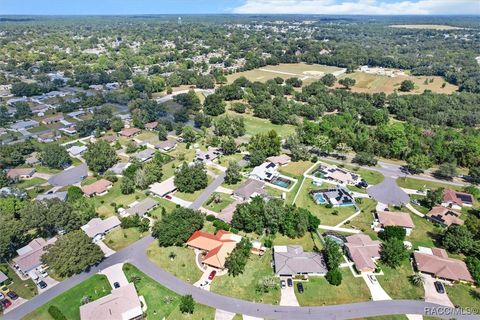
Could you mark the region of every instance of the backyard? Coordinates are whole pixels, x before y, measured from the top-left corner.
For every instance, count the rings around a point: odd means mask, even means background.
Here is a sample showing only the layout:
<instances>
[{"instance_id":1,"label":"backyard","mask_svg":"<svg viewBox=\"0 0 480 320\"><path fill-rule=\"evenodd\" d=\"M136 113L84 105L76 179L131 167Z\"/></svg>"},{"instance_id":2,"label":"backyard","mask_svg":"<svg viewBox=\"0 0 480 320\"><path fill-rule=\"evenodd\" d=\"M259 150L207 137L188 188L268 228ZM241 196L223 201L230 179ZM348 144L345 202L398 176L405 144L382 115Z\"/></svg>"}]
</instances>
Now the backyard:
<instances>
[{"instance_id":1,"label":"backyard","mask_svg":"<svg viewBox=\"0 0 480 320\"><path fill-rule=\"evenodd\" d=\"M233 111L228 110L226 114L241 117L243 117L246 131L246 134L252 136L261 133L266 133L272 130L276 131L280 137L285 138L290 135L292 135L295 131L295 126L286 124L282 125L273 124L267 119L262 119L246 113L244 114L239 114Z\"/></svg>"},{"instance_id":2,"label":"backyard","mask_svg":"<svg viewBox=\"0 0 480 320\"><path fill-rule=\"evenodd\" d=\"M82 298L86 296L90 296L90 301L93 301L107 295L111 292L111 287L105 275L94 275L86 280L51 300L23 318L26 320L49 320L53 319L48 312L48 308L53 305L60 309L67 320L80 320L80 314L79 310Z\"/></svg>"},{"instance_id":3,"label":"backyard","mask_svg":"<svg viewBox=\"0 0 480 320\"><path fill-rule=\"evenodd\" d=\"M384 275L380 275L376 277L380 284L391 297L393 299L409 299L414 300L423 299L424 295L424 290L422 285L417 286L411 283L410 278L414 273L411 265L409 260L404 260L400 266L394 269L382 264L380 266L384 273Z\"/></svg>"},{"instance_id":4,"label":"backyard","mask_svg":"<svg viewBox=\"0 0 480 320\"><path fill-rule=\"evenodd\" d=\"M213 211L218 213L228 206L229 205L234 201L230 195L224 193L214 192L210 197L203 205L205 208Z\"/></svg>"},{"instance_id":5,"label":"backyard","mask_svg":"<svg viewBox=\"0 0 480 320\"><path fill-rule=\"evenodd\" d=\"M363 279L354 277L348 268L342 268L341 270L343 279L341 285L335 286L330 285L324 277L310 277L308 282L304 282L304 293L300 294L297 289L295 284L295 292L300 305L303 306L316 306L351 303L365 301L370 301L370 292Z\"/></svg>"},{"instance_id":6,"label":"backyard","mask_svg":"<svg viewBox=\"0 0 480 320\"><path fill-rule=\"evenodd\" d=\"M136 228L131 228L125 229L118 227L108 233L104 239L104 243L113 250L117 251L122 249L144 237L147 233L142 233Z\"/></svg>"},{"instance_id":7,"label":"backyard","mask_svg":"<svg viewBox=\"0 0 480 320\"><path fill-rule=\"evenodd\" d=\"M273 240L273 245L301 245L305 251L314 251L316 247L320 251L323 247L323 246L318 237L314 234L307 232L303 237L297 238L291 238L278 234L277 234Z\"/></svg>"},{"instance_id":8,"label":"backyard","mask_svg":"<svg viewBox=\"0 0 480 320\"><path fill-rule=\"evenodd\" d=\"M286 165L279 168L279 172L285 175L290 176L296 178L303 175L313 164L312 162L308 161L300 161L296 162L291 162Z\"/></svg>"}]
</instances>

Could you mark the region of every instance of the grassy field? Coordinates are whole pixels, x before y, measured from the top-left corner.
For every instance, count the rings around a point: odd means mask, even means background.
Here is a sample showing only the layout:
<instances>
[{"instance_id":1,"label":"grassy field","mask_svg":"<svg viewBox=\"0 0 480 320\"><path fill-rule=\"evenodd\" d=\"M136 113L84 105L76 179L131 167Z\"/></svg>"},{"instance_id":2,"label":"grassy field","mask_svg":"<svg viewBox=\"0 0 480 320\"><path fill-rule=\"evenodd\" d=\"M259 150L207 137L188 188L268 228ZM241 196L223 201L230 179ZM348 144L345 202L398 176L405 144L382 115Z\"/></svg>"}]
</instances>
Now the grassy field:
<instances>
[{"instance_id":1,"label":"grassy field","mask_svg":"<svg viewBox=\"0 0 480 320\"><path fill-rule=\"evenodd\" d=\"M280 300L280 293L278 289L268 293L258 292L256 290L256 285L265 277L269 277L274 275L271 265L271 252L267 252L264 256L251 255L245 269L244 273L236 277L226 275L216 277L211 286L211 291L223 295L230 296L241 299L251 301L274 304L278 304Z\"/></svg>"},{"instance_id":2,"label":"grassy field","mask_svg":"<svg viewBox=\"0 0 480 320\"><path fill-rule=\"evenodd\" d=\"M262 119L246 113L241 115L232 111L228 110L226 113L229 115L231 115L239 117L243 117L246 131L246 135L251 135L251 136L255 135L259 133L266 133L274 129L280 137L285 138L290 135L292 135L295 131L295 126L287 124L283 125L272 124L269 119Z\"/></svg>"},{"instance_id":3,"label":"grassy field","mask_svg":"<svg viewBox=\"0 0 480 320\"><path fill-rule=\"evenodd\" d=\"M322 246L318 238L310 233L306 233L303 237L294 239L278 234L276 236L273 240L273 245L300 245L303 247L304 251L314 251L314 248L317 247L317 249L321 250Z\"/></svg>"},{"instance_id":4,"label":"grassy field","mask_svg":"<svg viewBox=\"0 0 480 320\"><path fill-rule=\"evenodd\" d=\"M352 88L352 92L371 93L385 92L386 94L390 94L399 89L402 81L409 80L413 81L415 86L411 92L405 93L398 91L399 94L420 94L424 92L424 90L431 90L432 92L450 94L458 90L457 86L447 83L442 77L436 76L420 76L400 75L393 77L391 77L384 75L371 74L359 71L349 74L345 74L338 78L348 77L356 80L356 84ZM337 82L336 87L341 87Z\"/></svg>"},{"instance_id":5,"label":"grassy field","mask_svg":"<svg viewBox=\"0 0 480 320\"><path fill-rule=\"evenodd\" d=\"M312 162L308 161L299 161L297 162L291 162L286 165L279 168L280 173L281 173L288 176L295 177L295 178L304 174L313 164Z\"/></svg>"},{"instance_id":6,"label":"grassy field","mask_svg":"<svg viewBox=\"0 0 480 320\"><path fill-rule=\"evenodd\" d=\"M450 299L455 306L474 308L477 310L480 310L480 288L473 288L467 285L463 284L456 284L452 286L445 286L448 295Z\"/></svg>"},{"instance_id":7,"label":"grassy field","mask_svg":"<svg viewBox=\"0 0 480 320\"><path fill-rule=\"evenodd\" d=\"M398 185L403 188L413 189L417 190L428 189L447 188L460 191L463 187L448 184L444 184L439 182L426 181L407 177L408 178L402 177L401 177L396 180L397 184Z\"/></svg>"},{"instance_id":8,"label":"grassy field","mask_svg":"<svg viewBox=\"0 0 480 320\"><path fill-rule=\"evenodd\" d=\"M165 208L166 212L168 213L172 211L176 208L176 204L163 198L155 197L154 199L160 204L155 209L150 212L150 216L156 219L160 219L161 217L162 208Z\"/></svg>"},{"instance_id":9,"label":"grassy field","mask_svg":"<svg viewBox=\"0 0 480 320\"><path fill-rule=\"evenodd\" d=\"M195 263L195 257L193 249L181 247L159 247L157 241L155 241L147 248L147 254L150 260L165 270L188 283L193 284L201 277L202 273ZM172 261L169 256L172 251L176 256Z\"/></svg>"},{"instance_id":10,"label":"grassy field","mask_svg":"<svg viewBox=\"0 0 480 320\"><path fill-rule=\"evenodd\" d=\"M353 228L361 231L369 235L374 239L378 239L377 233L371 229L371 225L374 219L372 211L375 211L376 204L376 200L364 198L358 204L362 211L359 215L352 219L349 223L344 226L346 227Z\"/></svg>"},{"instance_id":11,"label":"grassy field","mask_svg":"<svg viewBox=\"0 0 480 320\"><path fill-rule=\"evenodd\" d=\"M43 184L47 182L46 180L38 177L36 177L26 180L24 180L20 182L16 185L18 188L25 189L29 188Z\"/></svg>"},{"instance_id":12,"label":"grassy field","mask_svg":"<svg viewBox=\"0 0 480 320\"><path fill-rule=\"evenodd\" d=\"M415 226L410 235L406 240L411 241L414 249L419 246L423 246L428 247L438 246L438 243L435 243L435 239L438 239L440 235L443 231L441 227L437 227L430 221L424 218L422 218L412 213L410 215Z\"/></svg>"},{"instance_id":13,"label":"grassy field","mask_svg":"<svg viewBox=\"0 0 480 320\"><path fill-rule=\"evenodd\" d=\"M395 269L393 269L385 265L380 265L385 275L376 277L381 285L390 296L394 299L410 299L412 300L423 299L424 295L424 290L423 285L416 286L411 283L409 277L414 274L414 272L410 264L410 260L405 260L402 265Z\"/></svg>"},{"instance_id":14,"label":"grassy field","mask_svg":"<svg viewBox=\"0 0 480 320\"><path fill-rule=\"evenodd\" d=\"M141 233L137 228L133 228L123 229L119 227L113 230L106 235L104 242L107 246L116 251L120 250L126 247L136 241L144 237L148 233Z\"/></svg>"},{"instance_id":15,"label":"grassy field","mask_svg":"<svg viewBox=\"0 0 480 320\"><path fill-rule=\"evenodd\" d=\"M58 296L33 312L24 317L25 320L49 320L53 319L48 312L48 308L53 305L59 308L67 320L73 320L80 319L80 313L79 311L81 299L85 296L89 296L92 302L93 301L107 295L111 292L111 287L106 277L102 275L94 275L81 283Z\"/></svg>"},{"instance_id":16,"label":"grassy field","mask_svg":"<svg viewBox=\"0 0 480 320\"><path fill-rule=\"evenodd\" d=\"M370 292L363 279L353 277L350 270L346 268L341 269L343 279L340 286L331 286L324 277L310 277L308 282L304 282L304 293L302 294L298 293L297 287L295 284L295 292L300 305L301 306L317 306L339 304L359 302L370 300Z\"/></svg>"},{"instance_id":17,"label":"grassy field","mask_svg":"<svg viewBox=\"0 0 480 320\"><path fill-rule=\"evenodd\" d=\"M214 319L215 317L215 309L207 306L196 303L195 306L194 313L192 314L182 314L177 306L176 310L175 308L173 311L166 319L167 320L175 320L179 319L186 320L205 320Z\"/></svg>"},{"instance_id":18,"label":"grassy field","mask_svg":"<svg viewBox=\"0 0 480 320\"><path fill-rule=\"evenodd\" d=\"M212 195L202 206L217 213L221 211L229 205L235 201L230 197L231 196L224 193L220 193L216 192L212 194ZM217 203L211 199L215 197L219 197L220 201L220 202ZM209 203L208 205L206 204Z\"/></svg>"},{"instance_id":19,"label":"grassy field","mask_svg":"<svg viewBox=\"0 0 480 320\"><path fill-rule=\"evenodd\" d=\"M36 165L35 168L36 172L50 174L56 174L62 171L62 170L50 168L46 166L40 165Z\"/></svg>"},{"instance_id":20,"label":"grassy field","mask_svg":"<svg viewBox=\"0 0 480 320\"><path fill-rule=\"evenodd\" d=\"M332 208L328 208L324 205L320 205L314 202L314 201L309 193L312 190L316 190L331 186L332 185L327 185L317 186L313 184L311 179L307 179L300 190L298 197L295 204L299 207L307 209L315 215L321 220L321 224L326 225L334 226L342 221L347 218L355 212L355 208L353 206Z\"/></svg>"},{"instance_id":21,"label":"grassy field","mask_svg":"<svg viewBox=\"0 0 480 320\"><path fill-rule=\"evenodd\" d=\"M184 162L190 163L195 157L195 150L192 148L186 150L186 144L182 143L178 143L176 148L170 152L168 154L176 159L162 166L163 174L162 180L166 180L168 178L173 176L176 168Z\"/></svg>"},{"instance_id":22,"label":"grassy field","mask_svg":"<svg viewBox=\"0 0 480 320\"><path fill-rule=\"evenodd\" d=\"M8 286L11 290L15 292L21 297L27 299L34 297L37 293L37 287L34 282L30 279L26 280L21 280L17 274L6 264L0 264L0 270L12 281Z\"/></svg>"}]
</instances>

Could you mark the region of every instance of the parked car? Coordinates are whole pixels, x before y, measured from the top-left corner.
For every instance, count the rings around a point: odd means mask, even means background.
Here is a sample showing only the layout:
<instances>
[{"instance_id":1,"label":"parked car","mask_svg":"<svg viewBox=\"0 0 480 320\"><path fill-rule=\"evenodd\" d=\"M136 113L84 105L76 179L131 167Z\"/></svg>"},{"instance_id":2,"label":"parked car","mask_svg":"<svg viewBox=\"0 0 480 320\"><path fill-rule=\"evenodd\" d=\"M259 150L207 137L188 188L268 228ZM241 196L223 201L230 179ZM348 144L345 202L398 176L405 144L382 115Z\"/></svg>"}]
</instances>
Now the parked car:
<instances>
[{"instance_id":1,"label":"parked car","mask_svg":"<svg viewBox=\"0 0 480 320\"><path fill-rule=\"evenodd\" d=\"M114 284L114 288L119 288L120 286L119 282L114 282L113 286Z\"/></svg>"},{"instance_id":2,"label":"parked car","mask_svg":"<svg viewBox=\"0 0 480 320\"><path fill-rule=\"evenodd\" d=\"M0 300L3 300L5 297L5 295L1 293L0 294Z\"/></svg>"},{"instance_id":3,"label":"parked car","mask_svg":"<svg viewBox=\"0 0 480 320\"><path fill-rule=\"evenodd\" d=\"M214 270L212 271L211 272L208 277L208 280L213 280L216 274L216 271Z\"/></svg>"},{"instance_id":4,"label":"parked car","mask_svg":"<svg viewBox=\"0 0 480 320\"><path fill-rule=\"evenodd\" d=\"M172 198L170 195L166 195L165 197L166 199L171 200Z\"/></svg>"},{"instance_id":5,"label":"parked car","mask_svg":"<svg viewBox=\"0 0 480 320\"><path fill-rule=\"evenodd\" d=\"M38 272L38 274L39 276L44 278L48 276L48 272L46 270L42 270Z\"/></svg>"},{"instance_id":6,"label":"parked car","mask_svg":"<svg viewBox=\"0 0 480 320\"><path fill-rule=\"evenodd\" d=\"M9 291L7 294L7 295L11 300L15 300L19 297L18 296L14 291Z\"/></svg>"},{"instance_id":7,"label":"parked car","mask_svg":"<svg viewBox=\"0 0 480 320\"><path fill-rule=\"evenodd\" d=\"M293 282L291 278L289 278L288 277L287 282L288 287L292 287L293 286Z\"/></svg>"},{"instance_id":8,"label":"parked car","mask_svg":"<svg viewBox=\"0 0 480 320\"><path fill-rule=\"evenodd\" d=\"M0 289L1 293L5 294L9 294L7 293L11 290L6 286L2 286Z\"/></svg>"},{"instance_id":9,"label":"parked car","mask_svg":"<svg viewBox=\"0 0 480 320\"><path fill-rule=\"evenodd\" d=\"M303 283L299 282L297 284L297 289L300 294L302 294L304 291Z\"/></svg>"},{"instance_id":10,"label":"parked car","mask_svg":"<svg viewBox=\"0 0 480 320\"><path fill-rule=\"evenodd\" d=\"M285 280L281 280L280 283L281 289L282 289L286 288L286 284Z\"/></svg>"},{"instance_id":11,"label":"parked car","mask_svg":"<svg viewBox=\"0 0 480 320\"><path fill-rule=\"evenodd\" d=\"M445 293L445 289L443 284L441 282L437 281L435 281L434 284L435 288L438 293L443 294Z\"/></svg>"},{"instance_id":12,"label":"parked car","mask_svg":"<svg viewBox=\"0 0 480 320\"><path fill-rule=\"evenodd\" d=\"M42 280L43 281L39 281L37 284L40 289L45 289L47 287L47 283Z\"/></svg>"},{"instance_id":13,"label":"parked car","mask_svg":"<svg viewBox=\"0 0 480 320\"><path fill-rule=\"evenodd\" d=\"M6 309L12 305L10 304L12 304L10 300L6 299L3 299L1 302L1 303L3 307L3 309Z\"/></svg>"}]
</instances>

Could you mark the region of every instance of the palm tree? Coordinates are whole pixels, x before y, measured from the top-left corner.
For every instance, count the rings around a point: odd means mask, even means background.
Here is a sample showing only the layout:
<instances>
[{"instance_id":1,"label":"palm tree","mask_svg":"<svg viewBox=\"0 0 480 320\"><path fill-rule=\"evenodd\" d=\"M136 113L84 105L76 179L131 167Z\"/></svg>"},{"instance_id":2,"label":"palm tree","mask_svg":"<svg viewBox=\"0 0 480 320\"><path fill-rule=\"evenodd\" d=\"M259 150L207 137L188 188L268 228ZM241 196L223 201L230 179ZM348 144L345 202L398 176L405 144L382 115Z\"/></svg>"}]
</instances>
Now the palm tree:
<instances>
[{"instance_id":1,"label":"palm tree","mask_svg":"<svg viewBox=\"0 0 480 320\"><path fill-rule=\"evenodd\" d=\"M425 280L424 276L420 273L418 272L411 276L411 282L416 286L424 285L422 284L426 281Z\"/></svg>"}]
</instances>

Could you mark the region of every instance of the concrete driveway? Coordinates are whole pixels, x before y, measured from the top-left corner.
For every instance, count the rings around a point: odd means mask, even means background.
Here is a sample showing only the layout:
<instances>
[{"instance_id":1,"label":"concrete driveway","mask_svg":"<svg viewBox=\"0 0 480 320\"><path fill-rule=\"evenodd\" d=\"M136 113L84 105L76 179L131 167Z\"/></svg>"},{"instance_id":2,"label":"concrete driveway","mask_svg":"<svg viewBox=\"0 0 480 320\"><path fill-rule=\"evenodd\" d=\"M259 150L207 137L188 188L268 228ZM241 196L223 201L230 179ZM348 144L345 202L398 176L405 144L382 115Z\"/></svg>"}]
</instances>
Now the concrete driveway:
<instances>
[{"instance_id":1,"label":"concrete driveway","mask_svg":"<svg viewBox=\"0 0 480 320\"><path fill-rule=\"evenodd\" d=\"M370 196L379 202L384 204L391 205L401 205L409 202L410 200L408 194L399 187L396 183L396 179L394 178L385 176L385 179L381 183L368 188L367 191Z\"/></svg>"},{"instance_id":2,"label":"concrete driveway","mask_svg":"<svg viewBox=\"0 0 480 320\"><path fill-rule=\"evenodd\" d=\"M66 170L65 170L58 174L53 176L48 180L51 185L58 186L67 186L76 184L81 182L84 178L88 176L88 166L84 163L80 165Z\"/></svg>"},{"instance_id":3,"label":"concrete driveway","mask_svg":"<svg viewBox=\"0 0 480 320\"><path fill-rule=\"evenodd\" d=\"M21 297L19 297L15 300L8 299L11 301L12 305L8 308L4 310L5 315L6 314L11 311L18 307L24 303L29 301Z\"/></svg>"},{"instance_id":4,"label":"concrete driveway","mask_svg":"<svg viewBox=\"0 0 480 320\"><path fill-rule=\"evenodd\" d=\"M121 285L119 286L124 286L128 284L128 281L123 271L123 263L119 263L114 265L113 265L99 272L99 274L102 274L106 276L113 289L114 287L114 283L117 282Z\"/></svg>"},{"instance_id":5,"label":"concrete driveway","mask_svg":"<svg viewBox=\"0 0 480 320\"><path fill-rule=\"evenodd\" d=\"M205 290L210 291L210 285L213 280L209 280L208 278L211 272L217 269L215 269L211 267L207 267L203 273L201 277L198 281L194 283L194 286L198 287Z\"/></svg>"},{"instance_id":6,"label":"concrete driveway","mask_svg":"<svg viewBox=\"0 0 480 320\"><path fill-rule=\"evenodd\" d=\"M101 240L100 240L95 243L100 247L106 258L107 257L108 257L115 253L115 251L110 248Z\"/></svg>"},{"instance_id":7,"label":"concrete driveway","mask_svg":"<svg viewBox=\"0 0 480 320\"><path fill-rule=\"evenodd\" d=\"M368 274L364 273L362 273L362 277L370 291L372 298L373 301L387 300L391 300L391 298L385 291L379 283L375 276L371 275L371 276L373 280L371 280Z\"/></svg>"},{"instance_id":8,"label":"concrete driveway","mask_svg":"<svg viewBox=\"0 0 480 320\"><path fill-rule=\"evenodd\" d=\"M451 307L454 307L453 303L450 300L446 292L442 294L438 293L435 288L434 284L435 283L433 282L438 281L429 275L425 275L424 273L424 278L425 280L423 286L424 284L425 294L425 301L428 302L434 303Z\"/></svg>"},{"instance_id":9,"label":"concrete driveway","mask_svg":"<svg viewBox=\"0 0 480 320\"><path fill-rule=\"evenodd\" d=\"M54 279L49 276L46 277L37 279L39 281L43 280L47 285L47 287L43 289L42 289L37 286L38 293L40 294L50 289L59 283L58 281Z\"/></svg>"},{"instance_id":10,"label":"concrete driveway","mask_svg":"<svg viewBox=\"0 0 480 320\"><path fill-rule=\"evenodd\" d=\"M215 320L232 320L233 318L236 314L234 313L219 309L216 309L215 316Z\"/></svg>"},{"instance_id":11,"label":"concrete driveway","mask_svg":"<svg viewBox=\"0 0 480 320\"><path fill-rule=\"evenodd\" d=\"M286 288L280 290L281 292L280 306L299 306L299 303L295 294L294 287L295 286L290 287L289 288L287 284Z\"/></svg>"}]
</instances>

